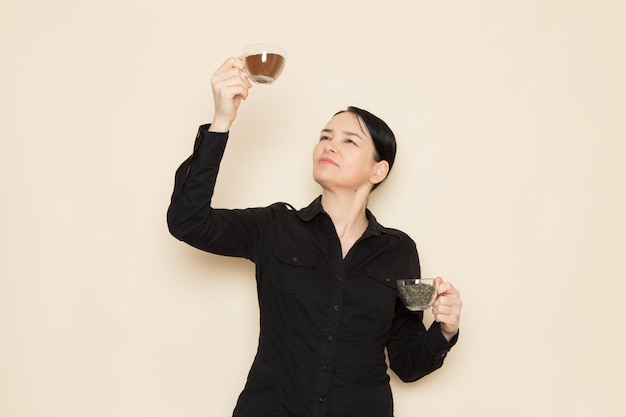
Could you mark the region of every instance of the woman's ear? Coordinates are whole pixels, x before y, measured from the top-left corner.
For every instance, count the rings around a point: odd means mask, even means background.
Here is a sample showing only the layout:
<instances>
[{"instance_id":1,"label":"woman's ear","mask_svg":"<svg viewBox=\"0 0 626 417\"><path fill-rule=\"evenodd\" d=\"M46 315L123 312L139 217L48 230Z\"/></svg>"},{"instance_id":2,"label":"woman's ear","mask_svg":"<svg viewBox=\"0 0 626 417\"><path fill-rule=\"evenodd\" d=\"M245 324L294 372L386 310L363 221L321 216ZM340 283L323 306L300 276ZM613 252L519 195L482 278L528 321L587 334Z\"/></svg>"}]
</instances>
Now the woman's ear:
<instances>
[{"instance_id":1,"label":"woman's ear","mask_svg":"<svg viewBox=\"0 0 626 417\"><path fill-rule=\"evenodd\" d=\"M375 185L381 183L387 176L389 172L389 163L383 159L382 161L378 162L374 165L374 169L372 174L370 177L370 182Z\"/></svg>"}]
</instances>

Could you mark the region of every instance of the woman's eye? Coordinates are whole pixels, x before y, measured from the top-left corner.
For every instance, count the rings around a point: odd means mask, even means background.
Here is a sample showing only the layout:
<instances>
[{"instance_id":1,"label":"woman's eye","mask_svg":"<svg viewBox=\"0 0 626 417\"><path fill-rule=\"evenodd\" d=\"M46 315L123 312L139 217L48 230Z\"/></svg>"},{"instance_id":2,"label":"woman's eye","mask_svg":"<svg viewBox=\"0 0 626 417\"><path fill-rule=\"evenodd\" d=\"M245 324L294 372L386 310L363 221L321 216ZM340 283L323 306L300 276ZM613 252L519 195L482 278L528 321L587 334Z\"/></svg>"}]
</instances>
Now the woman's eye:
<instances>
[{"instance_id":1,"label":"woman's eye","mask_svg":"<svg viewBox=\"0 0 626 417\"><path fill-rule=\"evenodd\" d=\"M328 140L331 139L327 136L321 136L320 139L320 141L324 140Z\"/></svg>"}]
</instances>

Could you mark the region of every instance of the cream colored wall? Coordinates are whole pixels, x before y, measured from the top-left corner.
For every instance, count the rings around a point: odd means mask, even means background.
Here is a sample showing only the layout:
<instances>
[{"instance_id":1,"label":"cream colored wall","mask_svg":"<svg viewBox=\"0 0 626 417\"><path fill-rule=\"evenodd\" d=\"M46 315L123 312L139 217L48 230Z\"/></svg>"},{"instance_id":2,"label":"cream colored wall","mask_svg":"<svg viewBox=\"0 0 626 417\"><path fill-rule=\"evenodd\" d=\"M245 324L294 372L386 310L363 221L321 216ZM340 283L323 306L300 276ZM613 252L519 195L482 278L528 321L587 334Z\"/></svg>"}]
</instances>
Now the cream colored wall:
<instances>
[{"instance_id":1,"label":"cream colored wall","mask_svg":"<svg viewBox=\"0 0 626 417\"><path fill-rule=\"evenodd\" d=\"M457 285L465 299L461 339L440 371L418 382L404 385L393 378L397 416L619 416L625 411L626 371L623 298L625 290L626 62L624 1L390 1L377 8L361 1L158 1L136 0L29 2L8 0L0 12L0 416L12 417L230 416L256 348L257 322L252 264L206 254L178 242L167 233L165 216L176 166L190 153L197 126L211 119L212 101L209 80L215 68L247 43L274 42L290 51L286 69L276 85L254 87L233 129L214 200L223 207L257 206L284 199L301 208L319 192L310 177L310 153L319 131L332 113L350 104L367 108L389 122L399 139L399 157L388 183L372 195L370 206L381 223L407 231L418 243L425 275L440 274Z\"/></svg>"}]
</instances>

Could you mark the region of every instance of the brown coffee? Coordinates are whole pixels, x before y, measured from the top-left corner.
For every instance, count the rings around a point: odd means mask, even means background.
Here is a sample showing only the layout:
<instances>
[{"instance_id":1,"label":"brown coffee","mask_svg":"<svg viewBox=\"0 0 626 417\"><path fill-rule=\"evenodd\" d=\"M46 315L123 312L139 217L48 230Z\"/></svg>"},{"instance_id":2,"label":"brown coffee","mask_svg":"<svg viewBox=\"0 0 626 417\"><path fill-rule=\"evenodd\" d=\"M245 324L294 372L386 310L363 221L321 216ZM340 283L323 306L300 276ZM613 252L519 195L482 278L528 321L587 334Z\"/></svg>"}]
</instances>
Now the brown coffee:
<instances>
[{"instance_id":1,"label":"brown coffee","mask_svg":"<svg viewBox=\"0 0 626 417\"><path fill-rule=\"evenodd\" d=\"M263 53L261 54L249 55L245 57L245 65L246 71L251 79L256 82L268 84L274 82L278 77L282 71L285 63L285 58L281 55L273 53Z\"/></svg>"}]
</instances>

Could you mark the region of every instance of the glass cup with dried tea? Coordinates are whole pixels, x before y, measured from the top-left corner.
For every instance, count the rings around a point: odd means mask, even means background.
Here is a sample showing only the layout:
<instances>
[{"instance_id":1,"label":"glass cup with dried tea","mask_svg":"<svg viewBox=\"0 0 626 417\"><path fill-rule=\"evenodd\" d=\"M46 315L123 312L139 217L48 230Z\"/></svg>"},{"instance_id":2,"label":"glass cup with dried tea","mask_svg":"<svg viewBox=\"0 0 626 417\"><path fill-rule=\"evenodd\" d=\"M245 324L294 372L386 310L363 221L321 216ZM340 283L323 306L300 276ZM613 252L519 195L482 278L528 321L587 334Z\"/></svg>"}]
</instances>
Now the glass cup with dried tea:
<instances>
[{"instance_id":1,"label":"glass cup with dried tea","mask_svg":"<svg viewBox=\"0 0 626 417\"><path fill-rule=\"evenodd\" d=\"M412 311L421 311L426 310L431 307L436 298L437 292L437 282L435 278L410 278L397 280L397 286L399 297L407 308Z\"/></svg>"}]
</instances>

